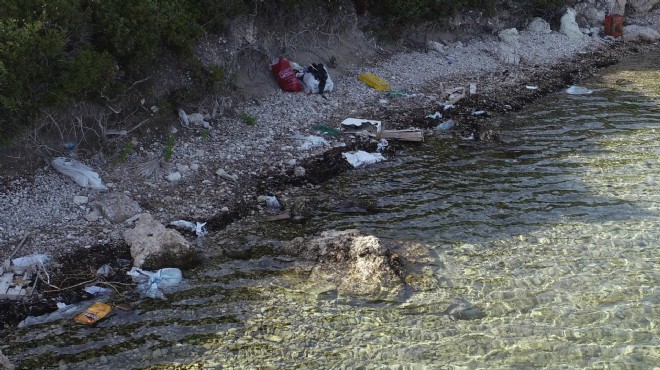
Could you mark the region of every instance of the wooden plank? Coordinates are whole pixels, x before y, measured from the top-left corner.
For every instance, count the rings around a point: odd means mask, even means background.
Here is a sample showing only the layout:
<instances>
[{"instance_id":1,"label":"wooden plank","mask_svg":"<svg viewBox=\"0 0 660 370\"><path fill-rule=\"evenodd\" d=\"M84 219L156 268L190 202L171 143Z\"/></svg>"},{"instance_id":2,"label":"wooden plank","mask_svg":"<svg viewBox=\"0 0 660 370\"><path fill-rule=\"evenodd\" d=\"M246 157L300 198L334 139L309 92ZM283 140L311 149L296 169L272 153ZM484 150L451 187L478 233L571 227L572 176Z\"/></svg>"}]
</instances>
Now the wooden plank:
<instances>
[{"instance_id":1,"label":"wooden plank","mask_svg":"<svg viewBox=\"0 0 660 370\"><path fill-rule=\"evenodd\" d=\"M16 300L20 298L22 298L21 295L21 291L23 291L23 295L25 293L25 289L20 285L15 285L17 286L13 286L7 291L6 296L11 300Z\"/></svg>"},{"instance_id":2,"label":"wooden plank","mask_svg":"<svg viewBox=\"0 0 660 370\"><path fill-rule=\"evenodd\" d=\"M410 129L408 130L383 130L379 136L384 139L420 142L424 141L424 136L421 130Z\"/></svg>"},{"instance_id":3,"label":"wooden plank","mask_svg":"<svg viewBox=\"0 0 660 370\"><path fill-rule=\"evenodd\" d=\"M13 273L9 272L8 272L0 276L0 299L3 298L3 294L4 296L11 285L11 283L13 280Z\"/></svg>"}]
</instances>

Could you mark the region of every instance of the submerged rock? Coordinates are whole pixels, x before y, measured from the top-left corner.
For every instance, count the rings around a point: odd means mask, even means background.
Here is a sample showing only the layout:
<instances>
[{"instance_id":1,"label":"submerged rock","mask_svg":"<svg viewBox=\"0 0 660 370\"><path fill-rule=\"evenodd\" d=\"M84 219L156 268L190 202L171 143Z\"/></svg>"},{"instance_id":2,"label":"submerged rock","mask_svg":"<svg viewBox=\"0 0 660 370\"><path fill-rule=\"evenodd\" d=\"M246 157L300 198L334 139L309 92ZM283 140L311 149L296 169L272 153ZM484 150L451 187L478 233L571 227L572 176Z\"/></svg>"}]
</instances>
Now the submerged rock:
<instances>
[{"instance_id":1,"label":"submerged rock","mask_svg":"<svg viewBox=\"0 0 660 370\"><path fill-rule=\"evenodd\" d=\"M452 304L442 313L452 320L473 320L480 319L486 316L486 314L484 310L464 300L460 300Z\"/></svg>"},{"instance_id":2,"label":"submerged rock","mask_svg":"<svg viewBox=\"0 0 660 370\"><path fill-rule=\"evenodd\" d=\"M397 256L381 244L375 236L363 236L356 230L336 231L331 229L312 239L306 240L302 238L297 238L284 245L285 252L310 260L316 260L317 264L313 267L309 280L313 283L328 286L328 290L335 289L340 293L364 296L377 296L382 290L391 291L397 291L405 287L405 273L402 269Z\"/></svg>"},{"instance_id":3,"label":"submerged rock","mask_svg":"<svg viewBox=\"0 0 660 370\"><path fill-rule=\"evenodd\" d=\"M308 279L310 284L320 291L336 290L338 294L356 296L371 299L397 299L415 290L438 285L435 272L441 264L437 262L436 257L428 248L412 243L399 243L384 241L370 235L363 235L356 229L342 231L330 230L312 238L297 238L285 243L282 247L285 253L315 262Z\"/></svg>"}]
</instances>

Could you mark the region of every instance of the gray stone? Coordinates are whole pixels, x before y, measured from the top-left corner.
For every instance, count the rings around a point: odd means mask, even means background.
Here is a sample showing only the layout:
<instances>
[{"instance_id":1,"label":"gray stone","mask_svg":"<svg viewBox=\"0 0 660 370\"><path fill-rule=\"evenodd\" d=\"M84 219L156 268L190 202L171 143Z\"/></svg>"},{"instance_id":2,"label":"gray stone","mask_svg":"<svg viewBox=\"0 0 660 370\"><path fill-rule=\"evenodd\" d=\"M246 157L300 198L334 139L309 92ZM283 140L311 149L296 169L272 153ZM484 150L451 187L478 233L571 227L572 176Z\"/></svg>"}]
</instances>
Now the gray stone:
<instances>
[{"instance_id":1,"label":"gray stone","mask_svg":"<svg viewBox=\"0 0 660 370\"><path fill-rule=\"evenodd\" d=\"M625 41L655 41L660 39L660 33L652 28L635 25L631 25L623 27L623 37Z\"/></svg>"},{"instance_id":2,"label":"gray stone","mask_svg":"<svg viewBox=\"0 0 660 370\"><path fill-rule=\"evenodd\" d=\"M169 229L155 219L148 213L144 213L139 215L135 228L124 231L124 238L126 242L130 247L133 260L133 266L150 270L155 270L167 267L175 267L184 269L191 267L199 262L198 257L194 248L180 233L173 229Z\"/></svg>"},{"instance_id":3,"label":"gray stone","mask_svg":"<svg viewBox=\"0 0 660 370\"><path fill-rule=\"evenodd\" d=\"M95 222L99 220L100 216L98 212L96 211L92 211L84 216L85 219L90 222Z\"/></svg>"},{"instance_id":4,"label":"gray stone","mask_svg":"<svg viewBox=\"0 0 660 370\"><path fill-rule=\"evenodd\" d=\"M179 181L182 177L181 173L177 171L178 172L171 173L166 176L166 179L171 182Z\"/></svg>"},{"instance_id":5,"label":"gray stone","mask_svg":"<svg viewBox=\"0 0 660 370\"><path fill-rule=\"evenodd\" d=\"M498 50L498 57L501 62L505 64L518 65L520 62L521 58L516 49L511 46L507 44L501 44Z\"/></svg>"},{"instance_id":6,"label":"gray stone","mask_svg":"<svg viewBox=\"0 0 660 370\"><path fill-rule=\"evenodd\" d=\"M16 367L12 364L11 363L7 357L3 355L1 351L0 352L0 370L14 370L15 368Z\"/></svg>"},{"instance_id":7,"label":"gray stone","mask_svg":"<svg viewBox=\"0 0 660 370\"><path fill-rule=\"evenodd\" d=\"M627 2L627 0L606 0L606 9L608 9L610 14L615 14L624 15Z\"/></svg>"},{"instance_id":8,"label":"gray stone","mask_svg":"<svg viewBox=\"0 0 660 370\"><path fill-rule=\"evenodd\" d=\"M86 196L74 196L73 201L76 205L82 205L87 203L88 201L88 197Z\"/></svg>"},{"instance_id":9,"label":"gray stone","mask_svg":"<svg viewBox=\"0 0 660 370\"><path fill-rule=\"evenodd\" d=\"M533 18L531 22L529 24L526 29L529 31L537 33L548 34L552 32L551 28L549 23L541 18L536 17L538 18Z\"/></svg>"},{"instance_id":10,"label":"gray stone","mask_svg":"<svg viewBox=\"0 0 660 370\"><path fill-rule=\"evenodd\" d=\"M660 3L660 0L628 0L628 5L636 12L641 13L650 11Z\"/></svg>"},{"instance_id":11,"label":"gray stone","mask_svg":"<svg viewBox=\"0 0 660 370\"><path fill-rule=\"evenodd\" d=\"M112 192L103 195L92 203L90 205L111 222L116 224L124 221L141 212L142 210L138 203L124 193Z\"/></svg>"},{"instance_id":12,"label":"gray stone","mask_svg":"<svg viewBox=\"0 0 660 370\"><path fill-rule=\"evenodd\" d=\"M519 34L516 28L509 28L511 29L506 29L499 32L498 36L501 41L517 50L520 49L521 45L519 39Z\"/></svg>"},{"instance_id":13,"label":"gray stone","mask_svg":"<svg viewBox=\"0 0 660 370\"><path fill-rule=\"evenodd\" d=\"M565 35L571 40L577 40L582 39L584 35L580 30L578 25L576 21L576 12L572 8L568 8L564 14L561 19L560 32Z\"/></svg>"},{"instance_id":14,"label":"gray stone","mask_svg":"<svg viewBox=\"0 0 660 370\"><path fill-rule=\"evenodd\" d=\"M297 177L301 177L305 176L306 172L305 168L300 166L296 166L294 169L294 176Z\"/></svg>"}]
</instances>

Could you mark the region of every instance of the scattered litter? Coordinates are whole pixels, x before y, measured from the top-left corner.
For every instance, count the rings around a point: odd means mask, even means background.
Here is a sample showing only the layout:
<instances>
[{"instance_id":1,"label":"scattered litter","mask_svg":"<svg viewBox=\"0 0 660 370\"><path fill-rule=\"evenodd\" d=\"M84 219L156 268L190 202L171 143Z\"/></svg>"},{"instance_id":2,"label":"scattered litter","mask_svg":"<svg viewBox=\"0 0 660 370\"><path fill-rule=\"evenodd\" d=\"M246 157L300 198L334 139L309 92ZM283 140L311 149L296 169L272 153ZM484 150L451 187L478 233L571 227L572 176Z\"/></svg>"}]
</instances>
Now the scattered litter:
<instances>
[{"instance_id":1,"label":"scattered litter","mask_svg":"<svg viewBox=\"0 0 660 370\"><path fill-rule=\"evenodd\" d=\"M101 189L106 190L107 188L102 182L98 174L89 167L72 159L61 157L56 157L51 162L54 168L59 172L71 178L82 187L89 187L95 189Z\"/></svg>"},{"instance_id":2,"label":"scattered litter","mask_svg":"<svg viewBox=\"0 0 660 370\"><path fill-rule=\"evenodd\" d=\"M331 136L335 136L336 137L341 135L341 131L338 130L325 125L320 124L313 127L316 130L329 135Z\"/></svg>"},{"instance_id":3,"label":"scattered litter","mask_svg":"<svg viewBox=\"0 0 660 370\"><path fill-rule=\"evenodd\" d=\"M274 211L278 211L282 208L279 202L275 196L259 196L257 200L260 202L265 202L269 210Z\"/></svg>"},{"instance_id":4,"label":"scattered litter","mask_svg":"<svg viewBox=\"0 0 660 370\"><path fill-rule=\"evenodd\" d=\"M180 269L176 268L165 268L152 272L133 267L127 274L133 277L133 280L138 284L137 291L145 297L165 299L162 289L176 286L182 282L182 274Z\"/></svg>"},{"instance_id":5,"label":"scattered litter","mask_svg":"<svg viewBox=\"0 0 660 370\"><path fill-rule=\"evenodd\" d=\"M306 150L310 149L314 147L326 146L330 145L328 141L323 137L311 135L305 136L298 134L291 137L304 142L297 148L300 150Z\"/></svg>"},{"instance_id":6,"label":"scattered litter","mask_svg":"<svg viewBox=\"0 0 660 370\"><path fill-rule=\"evenodd\" d=\"M324 93L333 91L334 84L327 70L323 64L312 64L303 68L303 74L302 81L304 85L305 92L309 94Z\"/></svg>"},{"instance_id":7,"label":"scattered litter","mask_svg":"<svg viewBox=\"0 0 660 370\"><path fill-rule=\"evenodd\" d=\"M74 317L74 321L84 324L92 324L96 322L106 316L111 310L111 306L105 303L101 302L96 302L93 304L83 312Z\"/></svg>"},{"instance_id":8,"label":"scattered litter","mask_svg":"<svg viewBox=\"0 0 660 370\"><path fill-rule=\"evenodd\" d=\"M426 118L433 119L438 119L442 118L442 114L441 113L436 111L434 114L430 114L426 116Z\"/></svg>"},{"instance_id":9,"label":"scattered litter","mask_svg":"<svg viewBox=\"0 0 660 370\"><path fill-rule=\"evenodd\" d=\"M278 59L272 61L271 69L276 78L281 89L286 92L298 92L303 90L303 86L301 82L297 77L295 72L292 67L291 63L286 59L283 56Z\"/></svg>"},{"instance_id":10,"label":"scattered litter","mask_svg":"<svg viewBox=\"0 0 660 370\"><path fill-rule=\"evenodd\" d=\"M450 109L454 109L455 107L455 105L451 104L444 104L443 110L445 110L445 111Z\"/></svg>"},{"instance_id":11,"label":"scattered litter","mask_svg":"<svg viewBox=\"0 0 660 370\"><path fill-rule=\"evenodd\" d=\"M227 180L234 181L234 182L238 180L238 175L235 174L231 175L228 173L223 169L218 169L215 174Z\"/></svg>"},{"instance_id":12,"label":"scattered litter","mask_svg":"<svg viewBox=\"0 0 660 370\"><path fill-rule=\"evenodd\" d=\"M483 116L487 115L487 112L484 110L478 110L480 111L475 111L471 114L474 116Z\"/></svg>"},{"instance_id":13,"label":"scattered litter","mask_svg":"<svg viewBox=\"0 0 660 370\"><path fill-rule=\"evenodd\" d=\"M385 158L382 154L378 153L369 153L361 150L354 152L346 152L341 154L354 168L358 168L367 165L379 162L385 160Z\"/></svg>"},{"instance_id":14,"label":"scattered litter","mask_svg":"<svg viewBox=\"0 0 660 370\"><path fill-rule=\"evenodd\" d=\"M379 100L379 104L384 105L388 104L390 102L386 99L382 98L380 99Z\"/></svg>"},{"instance_id":15,"label":"scattered litter","mask_svg":"<svg viewBox=\"0 0 660 370\"><path fill-rule=\"evenodd\" d=\"M105 264L99 268L96 273L97 276L105 276L105 277L109 276L113 274L113 270L111 266L107 264Z\"/></svg>"},{"instance_id":16,"label":"scattered litter","mask_svg":"<svg viewBox=\"0 0 660 370\"><path fill-rule=\"evenodd\" d=\"M58 310L51 313L39 316L30 316L26 318L18 324L18 328L21 328L33 325L47 323L55 321L62 319L69 319L75 316L82 308L89 304L89 302L82 302L77 304L69 305L63 304L65 303L57 302Z\"/></svg>"},{"instance_id":17,"label":"scattered litter","mask_svg":"<svg viewBox=\"0 0 660 370\"><path fill-rule=\"evenodd\" d=\"M345 128L349 128L361 130L368 129L374 127L377 133L381 131L381 121L364 119L354 118L347 118L342 121L341 125Z\"/></svg>"},{"instance_id":18,"label":"scattered litter","mask_svg":"<svg viewBox=\"0 0 660 370\"><path fill-rule=\"evenodd\" d=\"M369 72L359 74L358 79L366 84L371 87L377 90L390 90L390 84L385 80Z\"/></svg>"},{"instance_id":19,"label":"scattered litter","mask_svg":"<svg viewBox=\"0 0 660 370\"><path fill-rule=\"evenodd\" d=\"M206 230L205 228L206 222L202 223L198 222L193 223L193 222L182 220L178 220L176 221L171 221L170 225L193 232L199 237L202 237L206 235Z\"/></svg>"},{"instance_id":20,"label":"scattered litter","mask_svg":"<svg viewBox=\"0 0 660 370\"><path fill-rule=\"evenodd\" d=\"M477 90L477 86L476 83L471 83L469 86L469 93L472 95L476 94Z\"/></svg>"},{"instance_id":21,"label":"scattered litter","mask_svg":"<svg viewBox=\"0 0 660 370\"><path fill-rule=\"evenodd\" d=\"M537 90L538 88L538 86L532 85L528 85L527 84L526 89L531 90Z\"/></svg>"},{"instance_id":22,"label":"scattered litter","mask_svg":"<svg viewBox=\"0 0 660 370\"><path fill-rule=\"evenodd\" d=\"M29 267L35 265L41 266L45 265L49 258L46 254L36 254L12 259L12 264L18 267L24 267L22 268Z\"/></svg>"},{"instance_id":23,"label":"scattered litter","mask_svg":"<svg viewBox=\"0 0 660 370\"><path fill-rule=\"evenodd\" d=\"M386 139L382 139L378 142L377 146L377 150L378 152L382 152L386 149L389 144L387 140Z\"/></svg>"},{"instance_id":24,"label":"scattered litter","mask_svg":"<svg viewBox=\"0 0 660 370\"><path fill-rule=\"evenodd\" d=\"M105 288L93 285L94 286L88 286L83 289L83 290L89 294L95 295L106 294L110 293L114 290L107 288Z\"/></svg>"},{"instance_id":25,"label":"scattered litter","mask_svg":"<svg viewBox=\"0 0 660 370\"><path fill-rule=\"evenodd\" d=\"M470 134L469 136L465 137L461 136L461 139L465 141L473 141L475 139L474 134L474 133Z\"/></svg>"},{"instance_id":26,"label":"scattered litter","mask_svg":"<svg viewBox=\"0 0 660 370\"><path fill-rule=\"evenodd\" d=\"M566 89L566 93L573 95L585 95L590 94L594 91L586 88L574 85L573 85Z\"/></svg>"},{"instance_id":27,"label":"scattered litter","mask_svg":"<svg viewBox=\"0 0 660 370\"><path fill-rule=\"evenodd\" d=\"M456 87L456 88L445 90L444 94L443 94L445 98L449 104L454 104L465 97L466 96L465 87Z\"/></svg>"},{"instance_id":28,"label":"scattered litter","mask_svg":"<svg viewBox=\"0 0 660 370\"><path fill-rule=\"evenodd\" d=\"M455 126L455 121L451 119L449 120L448 120L439 124L436 128L436 129L441 131L445 131L449 130Z\"/></svg>"},{"instance_id":29,"label":"scattered litter","mask_svg":"<svg viewBox=\"0 0 660 370\"><path fill-rule=\"evenodd\" d=\"M36 281L36 274L32 271L21 271L15 268L14 272L5 272L0 275L0 300L16 300L28 298L32 295Z\"/></svg>"}]
</instances>

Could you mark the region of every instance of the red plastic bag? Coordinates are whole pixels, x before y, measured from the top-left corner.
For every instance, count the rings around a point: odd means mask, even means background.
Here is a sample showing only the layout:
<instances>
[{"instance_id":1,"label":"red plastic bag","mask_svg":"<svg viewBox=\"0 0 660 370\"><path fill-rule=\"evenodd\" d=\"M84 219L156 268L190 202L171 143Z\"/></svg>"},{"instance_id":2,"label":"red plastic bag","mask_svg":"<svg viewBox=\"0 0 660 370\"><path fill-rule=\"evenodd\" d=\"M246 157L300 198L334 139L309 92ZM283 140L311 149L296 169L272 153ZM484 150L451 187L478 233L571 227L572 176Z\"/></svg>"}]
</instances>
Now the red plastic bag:
<instances>
[{"instance_id":1,"label":"red plastic bag","mask_svg":"<svg viewBox=\"0 0 660 370\"><path fill-rule=\"evenodd\" d=\"M281 56L276 64L272 64L271 68L274 74L277 79L279 85L283 91L290 92L298 92L303 90L302 83L298 79L294 70L293 70L289 61L282 57Z\"/></svg>"}]
</instances>

